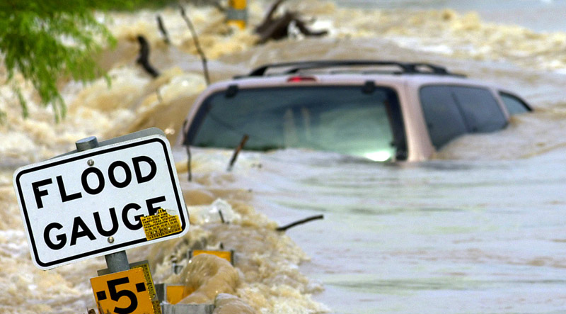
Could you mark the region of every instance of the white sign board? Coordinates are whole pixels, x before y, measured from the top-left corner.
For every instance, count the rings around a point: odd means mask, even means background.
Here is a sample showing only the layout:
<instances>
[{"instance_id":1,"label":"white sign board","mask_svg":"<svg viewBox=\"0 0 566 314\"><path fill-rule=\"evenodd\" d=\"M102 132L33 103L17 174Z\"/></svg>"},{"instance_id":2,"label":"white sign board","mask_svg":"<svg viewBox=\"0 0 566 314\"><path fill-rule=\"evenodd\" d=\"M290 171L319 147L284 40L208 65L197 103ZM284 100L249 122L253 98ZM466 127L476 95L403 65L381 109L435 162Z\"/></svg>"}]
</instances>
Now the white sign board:
<instances>
[{"instance_id":1,"label":"white sign board","mask_svg":"<svg viewBox=\"0 0 566 314\"><path fill-rule=\"evenodd\" d=\"M64 155L42 162L19 168L14 174L14 183L31 250L32 260L40 269L48 269L84 259L109 254L130 248L170 239L185 234L188 230L188 216L168 140L159 129L148 129L129 136L103 142L96 148ZM160 233L157 239L148 238L140 217L156 214L161 207L172 217L177 216L180 227L176 229L174 234Z\"/></svg>"}]
</instances>

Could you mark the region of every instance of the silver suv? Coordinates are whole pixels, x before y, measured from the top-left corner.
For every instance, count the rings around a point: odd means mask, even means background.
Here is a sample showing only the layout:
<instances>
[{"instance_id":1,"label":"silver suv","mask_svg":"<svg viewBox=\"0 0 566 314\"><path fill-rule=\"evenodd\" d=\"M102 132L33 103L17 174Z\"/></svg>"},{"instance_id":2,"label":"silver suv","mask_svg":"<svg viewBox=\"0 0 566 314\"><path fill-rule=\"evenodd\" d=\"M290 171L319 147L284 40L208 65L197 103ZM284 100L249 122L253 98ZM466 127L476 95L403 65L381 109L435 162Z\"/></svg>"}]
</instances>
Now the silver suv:
<instances>
[{"instance_id":1,"label":"silver suv","mask_svg":"<svg viewBox=\"0 0 566 314\"><path fill-rule=\"evenodd\" d=\"M490 132L505 128L511 115L532 111L531 107L522 99L508 90L466 78L462 75L451 73L442 67L430 64L381 61L356 61L316 61L270 64L257 68L247 75L211 85L196 101L186 119L182 134L182 144L201 147L236 148L244 136L249 137L243 149L263 151L286 148L301 148L334 152L367 158L376 161L417 161L429 159L433 153L462 134Z\"/></svg>"}]
</instances>

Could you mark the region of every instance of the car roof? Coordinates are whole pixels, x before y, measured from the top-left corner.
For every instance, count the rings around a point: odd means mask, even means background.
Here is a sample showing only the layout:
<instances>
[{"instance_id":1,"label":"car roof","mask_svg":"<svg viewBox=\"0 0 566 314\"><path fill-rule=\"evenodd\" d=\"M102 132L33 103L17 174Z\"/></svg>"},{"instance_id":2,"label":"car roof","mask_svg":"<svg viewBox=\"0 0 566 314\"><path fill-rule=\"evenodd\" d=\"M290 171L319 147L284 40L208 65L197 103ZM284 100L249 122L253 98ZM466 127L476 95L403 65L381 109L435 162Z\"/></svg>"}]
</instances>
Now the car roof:
<instances>
[{"instance_id":1,"label":"car roof","mask_svg":"<svg viewBox=\"0 0 566 314\"><path fill-rule=\"evenodd\" d=\"M447 85L457 85L476 86L505 91L507 90L493 84L462 77L447 76L425 75L418 74L412 75L378 74L364 74L362 75L354 73L332 74L309 74L303 73L293 75L287 74L262 77L239 77L235 79L223 81L211 84L204 94L208 95L217 91L231 88L259 88L280 87L303 86L332 85L363 85L367 83L386 86L402 86L406 85L416 88L426 85L442 84Z\"/></svg>"},{"instance_id":2,"label":"car roof","mask_svg":"<svg viewBox=\"0 0 566 314\"><path fill-rule=\"evenodd\" d=\"M375 60L319 60L315 61L307 61L275 63L260 66L245 75L236 76L233 80L228 80L210 85L209 91L227 88L231 85L236 85L243 88L263 87L290 86L289 83L300 83L305 85L336 84L342 85L363 83L367 81L371 81L377 84L394 85L407 84L416 87L431 84L442 84L471 85L494 88L500 88L494 85L470 79L462 74L454 73L441 66L428 63L416 62L406 62Z\"/></svg>"},{"instance_id":3,"label":"car roof","mask_svg":"<svg viewBox=\"0 0 566 314\"><path fill-rule=\"evenodd\" d=\"M303 61L291 62L275 63L263 65L251 71L246 77L265 76L270 69L275 69L284 70L283 73L288 74L295 74L305 70L326 69L336 69L341 67L358 68L364 68L372 67L381 72L397 73L402 74L411 74L432 73L438 75L459 75L448 71L443 67L429 63L415 62L383 61L384 60L316 60L312 61Z\"/></svg>"}]
</instances>

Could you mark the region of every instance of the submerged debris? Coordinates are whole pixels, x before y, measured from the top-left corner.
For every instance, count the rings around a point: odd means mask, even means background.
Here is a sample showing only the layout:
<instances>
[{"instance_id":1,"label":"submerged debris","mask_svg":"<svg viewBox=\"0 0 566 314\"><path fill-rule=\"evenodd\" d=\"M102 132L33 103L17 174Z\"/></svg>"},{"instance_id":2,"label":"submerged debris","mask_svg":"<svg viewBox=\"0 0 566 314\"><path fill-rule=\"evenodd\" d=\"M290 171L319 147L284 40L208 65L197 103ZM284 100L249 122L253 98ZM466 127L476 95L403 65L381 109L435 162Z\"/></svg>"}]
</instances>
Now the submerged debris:
<instances>
[{"instance_id":1,"label":"submerged debris","mask_svg":"<svg viewBox=\"0 0 566 314\"><path fill-rule=\"evenodd\" d=\"M289 224L284 226L281 226L276 229L276 231L281 231L283 232L293 227L309 222L314 220L323 219L324 216L322 215L315 215Z\"/></svg>"},{"instance_id":2,"label":"submerged debris","mask_svg":"<svg viewBox=\"0 0 566 314\"><path fill-rule=\"evenodd\" d=\"M274 2L261 24L256 27L255 31L260 37L257 43L262 44L270 40L278 40L286 38L289 36L289 30L290 26L295 26L302 35L309 36L322 36L327 34L328 30L316 31L310 30L307 26L308 22L301 18L298 12L290 11L286 11L282 16L274 17L275 13L278 8L285 0L278 0Z\"/></svg>"},{"instance_id":3,"label":"submerged debris","mask_svg":"<svg viewBox=\"0 0 566 314\"><path fill-rule=\"evenodd\" d=\"M141 65L145 71L149 74L154 78L158 77L160 74L149 62L150 47L148 42L146 38L142 35L138 35L137 38L140 48L139 56L136 61L136 63Z\"/></svg>"}]
</instances>

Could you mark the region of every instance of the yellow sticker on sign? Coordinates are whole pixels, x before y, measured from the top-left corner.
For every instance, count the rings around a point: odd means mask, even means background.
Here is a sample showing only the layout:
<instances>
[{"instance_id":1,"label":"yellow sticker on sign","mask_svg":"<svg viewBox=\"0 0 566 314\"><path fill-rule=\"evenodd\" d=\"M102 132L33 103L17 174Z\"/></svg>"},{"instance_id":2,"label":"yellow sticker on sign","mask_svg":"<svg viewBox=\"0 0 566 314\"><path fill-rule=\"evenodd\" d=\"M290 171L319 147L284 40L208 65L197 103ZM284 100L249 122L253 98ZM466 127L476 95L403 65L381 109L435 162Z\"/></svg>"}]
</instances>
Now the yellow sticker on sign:
<instances>
[{"instance_id":1,"label":"yellow sticker on sign","mask_svg":"<svg viewBox=\"0 0 566 314\"><path fill-rule=\"evenodd\" d=\"M165 209L159 209L158 213L154 215L146 216L141 217L141 220L147 240L151 240L161 238L169 235L174 234L181 232L181 226L179 218L177 215L169 215Z\"/></svg>"},{"instance_id":2,"label":"yellow sticker on sign","mask_svg":"<svg viewBox=\"0 0 566 314\"><path fill-rule=\"evenodd\" d=\"M155 314L152 302L147 288L146 281L142 268L136 268L125 271L91 278L91 284L99 313L136 314Z\"/></svg>"}]
</instances>

